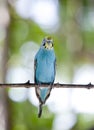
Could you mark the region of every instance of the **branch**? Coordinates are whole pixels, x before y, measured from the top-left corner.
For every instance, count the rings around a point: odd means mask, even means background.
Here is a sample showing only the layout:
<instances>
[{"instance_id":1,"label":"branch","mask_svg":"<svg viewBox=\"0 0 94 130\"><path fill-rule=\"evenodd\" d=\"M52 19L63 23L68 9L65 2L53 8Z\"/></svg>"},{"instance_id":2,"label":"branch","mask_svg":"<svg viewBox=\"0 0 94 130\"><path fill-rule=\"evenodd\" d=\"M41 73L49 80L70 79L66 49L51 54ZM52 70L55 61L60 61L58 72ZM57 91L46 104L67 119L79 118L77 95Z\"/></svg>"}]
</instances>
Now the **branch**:
<instances>
[{"instance_id":1,"label":"branch","mask_svg":"<svg viewBox=\"0 0 94 130\"><path fill-rule=\"evenodd\" d=\"M55 83L54 85L53 83L53 88L84 88L89 89L94 88L94 84L88 83L90 84L81 85L83 84L65 84ZM37 86L39 86L34 83L30 83L29 79L26 83L20 83L6 84L0 84L1 89L2 88L6 87L4 88L11 87L23 87L28 88ZM41 87L46 87L49 85L47 84L42 84Z\"/></svg>"}]
</instances>

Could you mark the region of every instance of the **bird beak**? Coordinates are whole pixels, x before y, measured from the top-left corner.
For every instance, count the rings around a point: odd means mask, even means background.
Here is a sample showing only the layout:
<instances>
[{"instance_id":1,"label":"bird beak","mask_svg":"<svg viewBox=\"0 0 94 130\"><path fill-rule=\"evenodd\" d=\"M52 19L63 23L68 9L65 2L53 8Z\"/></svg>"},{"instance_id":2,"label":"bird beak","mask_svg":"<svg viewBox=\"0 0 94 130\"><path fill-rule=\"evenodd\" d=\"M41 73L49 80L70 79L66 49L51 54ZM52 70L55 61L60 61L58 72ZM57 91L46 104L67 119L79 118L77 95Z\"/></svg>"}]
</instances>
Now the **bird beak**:
<instances>
[{"instance_id":1,"label":"bird beak","mask_svg":"<svg viewBox=\"0 0 94 130\"><path fill-rule=\"evenodd\" d=\"M45 45L46 50L47 49L51 49L52 47L52 43L50 43L46 42Z\"/></svg>"}]
</instances>

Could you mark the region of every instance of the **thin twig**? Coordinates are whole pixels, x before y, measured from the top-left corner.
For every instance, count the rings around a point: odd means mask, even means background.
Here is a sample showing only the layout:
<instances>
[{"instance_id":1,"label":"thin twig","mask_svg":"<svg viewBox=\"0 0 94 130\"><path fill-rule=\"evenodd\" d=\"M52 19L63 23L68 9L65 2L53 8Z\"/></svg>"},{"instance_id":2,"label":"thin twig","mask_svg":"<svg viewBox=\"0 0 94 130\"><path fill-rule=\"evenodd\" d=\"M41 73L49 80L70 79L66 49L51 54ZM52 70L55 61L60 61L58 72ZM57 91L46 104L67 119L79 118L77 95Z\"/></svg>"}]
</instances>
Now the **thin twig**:
<instances>
[{"instance_id":1,"label":"thin twig","mask_svg":"<svg viewBox=\"0 0 94 130\"><path fill-rule=\"evenodd\" d=\"M94 88L94 84L88 83L90 84L83 84L85 85L81 84L65 84L55 83L54 85L53 83L53 88L84 88L89 89ZM9 87L23 87L28 88L38 86L34 83L30 83L29 79L26 83L18 83L4 84L0 84L1 89L2 88L6 87L4 88ZM42 84L41 87L46 87L49 85L47 84Z\"/></svg>"}]
</instances>

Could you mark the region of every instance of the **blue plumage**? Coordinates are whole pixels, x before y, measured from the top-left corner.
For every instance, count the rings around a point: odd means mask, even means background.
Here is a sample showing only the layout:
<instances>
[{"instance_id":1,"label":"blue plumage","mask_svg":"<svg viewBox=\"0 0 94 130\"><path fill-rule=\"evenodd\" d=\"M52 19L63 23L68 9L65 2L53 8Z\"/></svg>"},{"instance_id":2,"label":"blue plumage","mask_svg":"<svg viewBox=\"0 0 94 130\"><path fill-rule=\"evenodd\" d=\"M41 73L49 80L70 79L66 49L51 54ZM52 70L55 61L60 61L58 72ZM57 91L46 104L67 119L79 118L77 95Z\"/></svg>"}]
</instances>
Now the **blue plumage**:
<instances>
[{"instance_id":1,"label":"blue plumage","mask_svg":"<svg viewBox=\"0 0 94 130\"><path fill-rule=\"evenodd\" d=\"M51 38L47 37L48 38L44 38L41 46L35 57L35 78L34 76L35 80L34 78L36 84L38 84L38 87L35 88L36 94L39 100L40 104L38 117L40 117L42 112L42 106L50 95L50 94L52 87L53 82L54 84L55 76L55 64L56 60L55 55L53 48L53 40ZM41 88L41 84L48 84L48 87L44 88Z\"/></svg>"}]
</instances>

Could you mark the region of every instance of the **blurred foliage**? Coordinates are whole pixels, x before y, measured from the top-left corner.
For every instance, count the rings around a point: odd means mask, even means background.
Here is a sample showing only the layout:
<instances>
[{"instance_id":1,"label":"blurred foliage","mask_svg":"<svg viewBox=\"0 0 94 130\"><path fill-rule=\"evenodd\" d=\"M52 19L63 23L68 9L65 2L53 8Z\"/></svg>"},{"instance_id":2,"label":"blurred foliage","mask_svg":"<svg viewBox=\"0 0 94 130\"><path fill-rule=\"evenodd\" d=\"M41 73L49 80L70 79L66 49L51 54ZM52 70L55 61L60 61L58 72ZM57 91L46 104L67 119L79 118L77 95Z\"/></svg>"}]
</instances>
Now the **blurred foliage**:
<instances>
[{"instance_id":1,"label":"blurred foliage","mask_svg":"<svg viewBox=\"0 0 94 130\"><path fill-rule=\"evenodd\" d=\"M47 108L44 108L43 115L41 119L40 120L37 116L37 108L32 105L31 104L29 101L19 102L20 103L16 102L12 102L10 99L9 101L9 105L12 106L10 109L11 116L10 117L11 122L12 120L11 125L12 126L11 129L14 130L38 130L36 129L40 130L44 130L42 129L49 130L52 126L52 124L54 117L50 112L49 113Z\"/></svg>"},{"instance_id":2,"label":"blurred foliage","mask_svg":"<svg viewBox=\"0 0 94 130\"><path fill-rule=\"evenodd\" d=\"M79 130L77 129L82 130L91 130L91 128L94 128L94 115L90 114L78 114L77 117L77 122L76 123L71 130Z\"/></svg>"}]
</instances>

